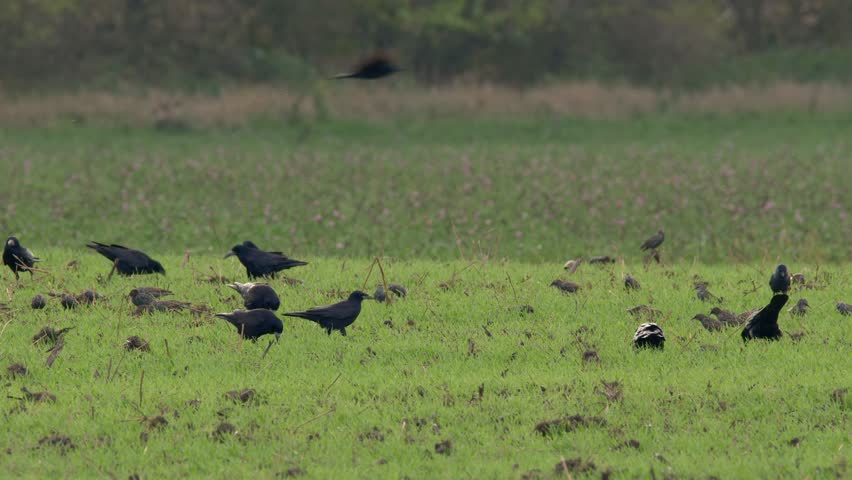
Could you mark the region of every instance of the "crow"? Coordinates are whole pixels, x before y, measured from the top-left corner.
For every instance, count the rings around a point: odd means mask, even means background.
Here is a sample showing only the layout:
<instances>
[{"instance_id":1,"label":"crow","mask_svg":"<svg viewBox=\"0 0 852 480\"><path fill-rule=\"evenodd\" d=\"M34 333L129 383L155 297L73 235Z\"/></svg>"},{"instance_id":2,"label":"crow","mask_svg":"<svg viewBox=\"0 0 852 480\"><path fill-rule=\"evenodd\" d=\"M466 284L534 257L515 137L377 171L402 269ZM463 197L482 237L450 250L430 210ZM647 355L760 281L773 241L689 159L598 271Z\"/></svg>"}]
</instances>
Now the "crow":
<instances>
[{"instance_id":1,"label":"crow","mask_svg":"<svg viewBox=\"0 0 852 480\"><path fill-rule=\"evenodd\" d=\"M564 293L575 293L581 288L579 284L559 279L556 279L551 282L550 286L554 286Z\"/></svg>"},{"instance_id":2,"label":"crow","mask_svg":"<svg viewBox=\"0 0 852 480\"><path fill-rule=\"evenodd\" d=\"M724 310L719 307L713 307L710 312L711 314L715 315L717 319L727 326L741 325L742 323L741 319L736 315L731 312Z\"/></svg>"},{"instance_id":3,"label":"crow","mask_svg":"<svg viewBox=\"0 0 852 480\"><path fill-rule=\"evenodd\" d=\"M302 318L318 323L330 336L333 330L339 330L342 336L346 336L346 328L354 322L360 313L363 299L372 299L369 295L360 291L354 291L349 296L347 300L331 305L313 308L302 312L293 312L283 314L286 316Z\"/></svg>"},{"instance_id":4,"label":"crow","mask_svg":"<svg viewBox=\"0 0 852 480\"><path fill-rule=\"evenodd\" d=\"M785 264L779 264L770 279L769 284L772 290L773 294L780 293L785 293L789 291L791 283L791 276Z\"/></svg>"},{"instance_id":5,"label":"crow","mask_svg":"<svg viewBox=\"0 0 852 480\"><path fill-rule=\"evenodd\" d=\"M852 314L852 305L848 304L844 302L838 302L836 306L836 308L840 314L845 316L848 315Z\"/></svg>"},{"instance_id":6,"label":"crow","mask_svg":"<svg viewBox=\"0 0 852 480\"><path fill-rule=\"evenodd\" d=\"M800 298L796 304L788 310L792 315L800 316L804 316L807 312L809 305L808 301L804 298Z\"/></svg>"},{"instance_id":7,"label":"crow","mask_svg":"<svg viewBox=\"0 0 852 480\"><path fill-rule=\"evenodd\" d=\"M638 290L641 288L639 282L635 279L629 274L626 274L624 280L624 284L627 291L634 290Z\"/></svg>"},{"instance_id":8,"label":"crow","mask_svg":"<svg viewBox=\"0 0 852 480\"><path fill-rule=\"evenodd\" d=\"M108 245L97 242L90 242L87 247L93 249L114 263L116 270L120 275L127 276L138 274L148 274L159 273L165 275L165 271L162 265L143 252L125 247L117 244Z\"/></svg>"},{"instance_id":9,"label":"crow","mask_svg":"<svg viewBox=\"0 0 852 480\"><path fill-rule=\"evenodd\" d=\"M664 232L662 228L656 234L648 238L640 247L641 251L651 250L655 250L663 243L664 239Z\"/></svg>"},{"instance_id":10,"label":"crow","mask_svg":"<svg viewBox=\"0 0 852 480\"><path fill-rule=\"evenodd\" d=\"M267 252L262 250L250 241L246 241L242 244L236 245L224 257L237 256L239 260L245 267L249 279L254 279L260 277L267 277L275 278L275 274L280 271L294 267L306 265L309 263L289 258L280 252Z\"/></svg>"},{"instance_id":11,"label":"crow","mask_svg":"<svg viewBox=\"0 0 852 480\"><path fill-rule=\"evenodd\" d=\"M768 305L751 316L748 320L742 332L742 337L744 341L762 338L762 339L777 340L783 335L777 323L779 312L787 302L789 298L787 294L778 294L773 296Z\"/></svg>"},{"instance_id":12,"label":"crow","mask_svg":"<svg viewBox=\"0 0 852 480\"><path fill-rule=\"evenodd\" d=\"M259 309L278 310L280 305L280 301L274 289L269 285L262 283L235 283L228 284L228 286L238 292L243 298L245 308L249 310Z\"/></svg>"},{"instance_id":13,"label":"crow","mask_svg":"<svg viewBox=\"0 0 852 480\"><path fill-rule=\"evenodd\" d=\"M723 325L721 321L718 320L703 314L696 314L692 319L698 320L706 330L711 331L719 331L723 329Z\"/></svg>"},{"instance_id":14,"label":"crow","mask_svg":"<svg viewBox=\"0 0 852 480\"><path fill-rule=\"evenodd\" d=\"M663 349L664 348L665 338L662 329L655 323L642 323L637 329L632 340L636 348L643 348L647 347Z\"/></svg>"},{"instance_id":15,"label":"crow","mask_svg":"<svg viewBox=\"0 0 852 480\"><path fill-rule=\"evenodd\" d=\"M32 252L22 246L16 237L9 237L5 243L2 258L2 263L8 266L18 281L20 271L28 271L32 275L32 269L35 263L41 260L34 256Z\"/></svg>"},{"instance_id":16,"label":"crow","mask_svg":"<svg viewBox=\"0 0 852 480\"><path fill-rule=\"evenodd\" d=\"M236 310L231 313L217 313L216 317L223 318L234 326L239 334L245 338L255 341L261 336L268 334L274 334L277 341L283 331L283 323L271 310L265 309L254 309L250 310Z\"/></svg>"},{"instance_id":17,"label":"crow","mask_svg":"<svg viewBox=\"0 0 852 480\"><path fill-rule=\"evenodd\" d=\"M373 80L388 76L396 72L402 70L386 55L380 53L372 56L366 59L359 64L349 73L339 74L332 77L334 79L344 79L349 78L369 80Z\"/></svg>"}]
</instances>

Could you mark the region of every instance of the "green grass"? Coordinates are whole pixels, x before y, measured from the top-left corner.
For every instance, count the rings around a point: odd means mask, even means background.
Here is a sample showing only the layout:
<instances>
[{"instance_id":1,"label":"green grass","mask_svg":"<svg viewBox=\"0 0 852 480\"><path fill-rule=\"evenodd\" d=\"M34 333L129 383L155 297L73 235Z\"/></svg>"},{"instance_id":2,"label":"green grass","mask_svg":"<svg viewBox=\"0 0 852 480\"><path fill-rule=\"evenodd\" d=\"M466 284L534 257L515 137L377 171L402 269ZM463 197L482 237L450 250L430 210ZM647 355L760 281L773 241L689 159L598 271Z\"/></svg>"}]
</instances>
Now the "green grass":
<instances>
[{"instance_id":1,"label":"green grass","mask_svg":"<svg viewBox=\"0 0 852 480\"><path fill-rule=\"evenodd\" d=\"M384 259L387 280L407 285L410 296L389 306L369 301L347 337L328 336L313 323L287 317L281 343L261 358L268 341L242 342L224 320L179 314L133 317L125 294L134 286L154 284L174 289L176 298L209 305L216 311L228 311L240 305L234 291L203 281L212 271L238 281L245 273L236 261L214 256L193 256L184 268L178 255L160 256L169 275L96 281L108 272L109 262L83 249L41 249L47 273L15 283L4 268L5 298L12 311L0 317L0 367L23 362L30 375L3 379L0 470L16 478L72 477L171 478L182 476L279 478L298 467L310 478L516 478L538 469L542 478L565 478L553 472L560 457L595 464L583 473L573 469L573 478L597 478L607 470L619 478L647 478L652 468L658 478L841 478L848 474L850 396L833 401L833 391L849 387L848 320L834 309L852 281L850 264L827 266L791 261L791 270L804 272L819 288L793 292L791 302L806 296L813 308L801 321L782 313L783 340L743 345L737 328L710 334L689 318L712 307L696 299L690 284L695 273L710 282L710 291L725 298L723 306L738 313L767 303L770 262L728 266L681 263L663 267L620 263L603 269L584 264L571 278L583 286L579 293L565 296L547 285L565 273L558 266L505 261L440 261ZM285 312L330 302L366 282L369 260L308 257L311 265L289 271L305 283L294 287L274 280ZM634 352L630 339L639 322L624 310L648 302L665 312L666 350ZM90 286L108 297L103 303L64 312L54 298L43 312L28 308L33 294L54 291L78 292ZM45 365L47 345L31 345L31 337L43 326L74 327L51 369ZM545 437L534 431L537 422L573 415L596 419L571 431ZM56 403L19 402L21 387L54 393ZM150 341L151 353L123 351L122 342L132 334ZM223 397L227 390L256 389L255 401L240 405ZM40 438L67 435L75 449L39 445ZM619 280L628 271L644 285L641 291L627 294ZM237 433L218 442L211 434L222 421L235 425ZM161 415L168 421L164 427L150 431L140 419ZM603 382L618 382L622 398L606 399ZM435 443L451 440L451 454L436 454ZM513 308L524 303L535 307L534 315L520 315ZM600 362L584 362L585 351L596 350ZM63 266L72 259L80 260L76 269ZM437 286L455 278L449 291ZM805 333L797 342L790 332ZM378 269L368 282L371 292Z\"/></svg>"},{"instance_id":2,"label":"green grass","mask_svg":"<svg viewBox=\"0 0 852 480\"><path fill-rule=\"evenodd\" d=\"M707 263L776 258L844 262L851 259L852 203L843 180L847 176L852 119L848 114L786 114L729 117L678 115L607 121L563 118L468 120L401 119L394 123L262 123L251 129L192 131L180 134L135 129L84 127L0 131L4 180L0 195L0 230L16 234L31 248L80 246L88 240L115 241L154 251L220 253L245 238L296 255L363 257L384 254L406 258L452 259L462 250L533 262L557 262L570 256L608 254L637 260L639 243L662 226L668 234L664 252L668 259L695 259Z\"/></svg>"}]
</instances>

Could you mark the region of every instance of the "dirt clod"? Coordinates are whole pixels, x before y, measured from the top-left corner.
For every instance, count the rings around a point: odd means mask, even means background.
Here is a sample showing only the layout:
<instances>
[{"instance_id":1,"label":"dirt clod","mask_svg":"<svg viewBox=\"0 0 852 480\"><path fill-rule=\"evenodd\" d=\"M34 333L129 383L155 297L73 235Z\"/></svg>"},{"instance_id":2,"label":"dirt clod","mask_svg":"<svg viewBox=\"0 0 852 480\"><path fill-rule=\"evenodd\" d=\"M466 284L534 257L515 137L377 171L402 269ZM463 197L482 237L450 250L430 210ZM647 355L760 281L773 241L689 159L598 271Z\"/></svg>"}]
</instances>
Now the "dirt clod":
<instances>
[{"instance_id":1,"label":"dirt clod","mask_svg":"<svg viewBox=\"0 0 852 480\"><path fill-rule=\"evenodd\" d=\"M6 368L8 378L13 378L26 376L29 373L27 369L23 364L19 363L13 363Z\"/></svg>"},{"instance_id":2,"label":"dirt clod","mask_svg":"<svg viewBox=\"0 0 852 480\"><path fill-rule=\"evenodd\" d=\"M296 477L305 475L306 473L305 471L298 467L293 467L289 469L284 473L284 476L289 478L292 477Z\"/></svg>"},{"instance_id":3,"label":"dirt clod","mask_svg":"<svg viewBox=\"0 0 852 480\"><path fill-rule=\"evenodd\" d=\"M149 342L145 340L138 336L134 335L127 338L123 345L125 349L130 350L138 350L144 352L150 352L150 347Z\"/></svg>"},{"instance_id":4,"label":"dirt clod","mask_svg":"<svg viewBox=\"0 0 852 480\"><path fill-rule=\"evenodd\" d=\"M538 423L535 428L536 431L545 436L561 433L570 432L578 428L594 426L602 426L606 425L606 421L598 417L586 417L582 415L573 415L573 416L543 421Z\"/></svg>"},{"instance_id":5,"label":"dirt clod","mask_svg":"<svg viewBox=\"0 0 852 480\"><path fill-rule=\"evenodd\" d=\"M52 435L43 437L38 441L39 447L48 446L59 448L61 453L64 455L67 451L75 449L76 447L71 438L67 436L54 433Z\"/></svg>"},{"instance_id":6,"label":"dirt clod","mask_svg":"<svg viewBox=\"0 0 852 480\"><path fill-rule=\"evenodd\" d=\"M249 388L241 391L237 391L235 390L229 391L224 394L225 398L235 402L246 403L250 402L255 396L257 392L253 389Z\"/></svg>"},{"instance_id":7,"label":"dirt clod","mask_svg":"<svg viewBox=\"0 0 852 480\"><path fill-rule=\"evenodd\" d=\"M24 400L38 403L45 402L56 403L56 396L46 391L33 392L29 391L26 387L22 387L21 389L24 395Z\"/></svg>"},{"instance_id":8,"label":"dirt clod","mask_svg":"<svg viewBox=\"0 0 852 480\"><path fill-rule=\"evenodd\" d=\"M583 354L582 358L584 362L589 363L596 362L594 363L599 363L600 359L598 353L594 350L586 350Z\"/></svg>"},{"instance_id":9,"label":"dirt clod","mask_svg":"<svg viewBox=\"0 0 852 480\"><path fill-rule=\"evenodd\" d=\"M595 464L590 460L584 460L578 457L579 458L567 459L562 459L556 464L555 469L556 474L560 475L564 475L567 467L568 471L576 474L596 469Z\"/></svg>"},{"instance_id":10,"label":"dirt clod","mask_svg":"<svg viewBox=\"0 0 852 480\"><path fill-rule=\"evenodd\" d=\"M372 429L366 432L363 432L358 435L358 439L362 442L369 440L369 441L384 442L384 435L378 427L373 427Z\"/></svg>"},{"instance_id":11,"label":"dirt clod","mask_svg":"<svg viewBox=\"0 0 852 480\"><path fill-rule=\"evenodd\" d=\"M235 426L227 422L223 422L216 427L212 433L213 440L223 442L226 438L237 435L237 430Z\"/></svg>"},{"instance_id":12,"label":"dirt clod","mask_svg":"<svg viewBox=\"0 0 852 480\"><path fill-rule=\"evenodd\" d=\"M435 444L434 449L437 454L445 455L449 455L452 450L452 442L448 439Z\"/></svg>"}]
</instances>

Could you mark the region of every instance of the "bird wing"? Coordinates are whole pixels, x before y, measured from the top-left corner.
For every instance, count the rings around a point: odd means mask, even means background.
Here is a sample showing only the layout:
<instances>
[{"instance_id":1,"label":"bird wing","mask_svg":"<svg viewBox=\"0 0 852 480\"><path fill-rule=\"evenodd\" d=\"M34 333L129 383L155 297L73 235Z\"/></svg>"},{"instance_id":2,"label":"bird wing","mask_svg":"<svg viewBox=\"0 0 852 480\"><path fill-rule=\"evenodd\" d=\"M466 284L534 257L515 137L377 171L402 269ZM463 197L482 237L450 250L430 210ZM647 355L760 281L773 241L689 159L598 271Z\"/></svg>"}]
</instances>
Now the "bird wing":
<instances>
[{"instance_id":1,"label":"bird wing","mask_svg":"<svg viewBox=\"0 0 852 480\"><path fill-rule=\"evenodd\" d=\"M287 313L284 315L308 319L321 324L330 323L351 317L358 313L357 306L347 301L344 301L339 303L331 305L313 308L302 312Z\"/></svg>"}]
</instances>

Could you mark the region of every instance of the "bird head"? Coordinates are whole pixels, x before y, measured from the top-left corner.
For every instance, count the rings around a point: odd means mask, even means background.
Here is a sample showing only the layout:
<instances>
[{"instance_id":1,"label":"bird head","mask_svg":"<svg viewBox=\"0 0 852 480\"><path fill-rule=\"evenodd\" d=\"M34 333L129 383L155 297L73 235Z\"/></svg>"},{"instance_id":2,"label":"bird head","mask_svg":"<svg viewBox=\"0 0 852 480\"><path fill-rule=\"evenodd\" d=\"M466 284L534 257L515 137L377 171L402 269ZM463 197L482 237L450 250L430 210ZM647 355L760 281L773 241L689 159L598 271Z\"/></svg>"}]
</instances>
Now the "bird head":
<instances>
[{"instance_id":1,"label":"bird head","mask_svg":"<svg viewBox=\"0 0 852 480\"><path fill-rule=\"evenodd\" d=\"M810 306L807 300L803 298L797 302L797 305L800 307Z\"/></svg>"},{"instance_id":2,"label":"bird head","mask_svg":"<svg viewBox=\"0 0 852 480\"><path fill-rule=\"evenodd\" d=\"M372 299L372 297L366 293L357 290L352 292L348 298L350 300L354 300L361 301L367 299Z\"/></svg>"},{"instance_id":3,"label":"bird head","mask_svg":"<svg viewBox=\"0 0 852 480\"><path fill-rule=\"evenodd\" d=\"M12 248L21 246L19 240L15 237L13 236L8 238L5 244L6 248Z\"/></svg>"},{"instance_id":4,"label":"bird head","mask_svg":"<svg viewBox=\"0 0 852 480\"><path fill-rule=\"evenodd\" d=\"M717 315L717 314L721 313L722 310L718 307L713 307L710 312L712 314Z\"/></svg>"},{"instance_id":5,"label":"bird head","mask_svg":"<svg viewBox=\"0 0 852 480\"><path fill-rule=\"evenodd\" d=\"M167 274L163 266L158 262L154 260L152 260L153 268L154 271L163 275Z\"/></svg>"},{"instance_id":6,"label":"bird head","mask_svg":"<svg viewBox=\"0 0 852 480\"><path fill-rule=\"evenodd\" d=\"M240 254L253 247L247 246L245 244L240 244L236 245L226 254L224 258L228 258L232 256L240 256ZM247 241L246 243L254 245Z\"/></svg>"},{"instance_id":7,"label":"bird head","mask_svg":"<svg viewBox=\"0 0 852 480\"><path fill-rule=\"evenodd\" d=\"M776 269L776 273L780 275L785 277L789 276L789 273L786 265L782 264L779 264Z\"/></svg>"}]
</instances>

